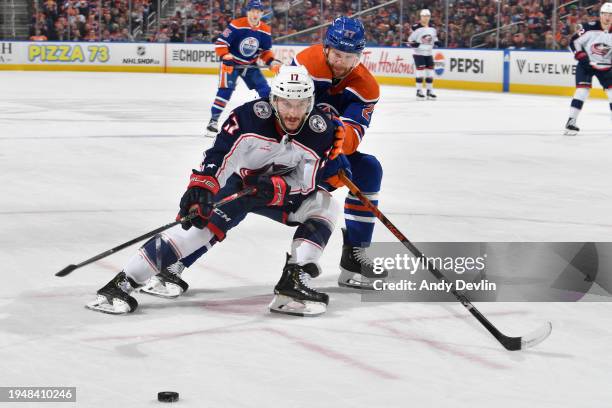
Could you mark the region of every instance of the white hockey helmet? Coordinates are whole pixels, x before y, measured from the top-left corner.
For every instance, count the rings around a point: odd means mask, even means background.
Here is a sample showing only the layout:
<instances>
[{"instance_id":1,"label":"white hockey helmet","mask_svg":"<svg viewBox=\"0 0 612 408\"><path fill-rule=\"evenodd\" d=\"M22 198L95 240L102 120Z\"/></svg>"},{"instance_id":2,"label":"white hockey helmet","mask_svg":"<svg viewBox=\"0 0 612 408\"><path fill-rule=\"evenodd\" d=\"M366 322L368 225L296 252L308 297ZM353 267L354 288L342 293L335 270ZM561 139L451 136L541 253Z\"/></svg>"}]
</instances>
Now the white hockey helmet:
<instances>
[{"instance_id":1,"label":"white hockey helmet","mask_svg":"<svg viewBox=\"0 0 612 408\"><path fill-rule=\"evenodd\" d=\"M422 9L420 12L420 16L431 16L431 13L429 9Z\"/></svg>"},{"instance_id":2,"label":"white hockey helmet","mask_svg":"<svg viewBox=\"0 0 612 408\"><path fill-rule=\"evenodd\" d=\"M315 90L314 83L305 67L301 66L292 66L282 65L279 72L272 80L271 83L270 102L275 112L275 114L280 120L279 113L279 109L278 98L293 100L302 100L307 101L307 106L305 111L304 122L314 107L314 92ZM284 126L281 120L281 125Z\"/></svg>"},{"instance_id":3,"label":"white hockey helmet","mask_svg":"<svg viewBox=\"0 0 612 408\"><path fill-rule=\"evenodd\" d=\"M296 66L282 65L279 72L272 80L271 85L271 95L287 99L300 99L313 98L314 94L314 83L305 67L301 66Z\"/></svg>"},{"instance_id":4,"label":"white hockey helmet","mask_svg":"<svg viewBox=\"0 0 612 408\"><path fill-rule=\"evenodd\" d=\"M612 13L612 2L606 2L608 3L604 3L600 8L600 14L603 13Z\"/></svg>"}]
</instances>

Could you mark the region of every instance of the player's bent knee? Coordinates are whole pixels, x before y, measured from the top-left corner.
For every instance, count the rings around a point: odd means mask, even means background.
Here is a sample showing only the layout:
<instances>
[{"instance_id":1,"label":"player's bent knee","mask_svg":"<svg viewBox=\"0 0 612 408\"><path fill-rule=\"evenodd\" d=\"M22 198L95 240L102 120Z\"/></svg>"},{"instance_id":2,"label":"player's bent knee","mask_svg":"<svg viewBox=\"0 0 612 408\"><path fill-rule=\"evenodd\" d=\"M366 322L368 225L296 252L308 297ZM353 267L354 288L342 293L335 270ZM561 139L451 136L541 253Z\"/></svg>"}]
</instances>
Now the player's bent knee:
<instances>
[{"instance_id":1,"label":"player's bent knee","mask_svg":"<svg viewBox=\"0 0 612 408\"><path fill-rule=\"evenodd\" d=\"M372 179L377 180L381 180L383 175L383 169L381 164L379 160L375 156L371 155L364 155L364 161L365 173Z\"/></svg>"},{"instance_id":2,"label":"player's bent knee","mask_svg":"<svg viewBox=\"0 0 612 408\"><path fill-rule=\"evenodd\" d=\"M310 219L317 219L329 226L330 231L334 229L340 212L341 207L335 200L331 194L323 190L319 190L306 200L305 200L296 212L289 214L288 221L291 222L303 223Z\"/></svg>"}]
</instances>

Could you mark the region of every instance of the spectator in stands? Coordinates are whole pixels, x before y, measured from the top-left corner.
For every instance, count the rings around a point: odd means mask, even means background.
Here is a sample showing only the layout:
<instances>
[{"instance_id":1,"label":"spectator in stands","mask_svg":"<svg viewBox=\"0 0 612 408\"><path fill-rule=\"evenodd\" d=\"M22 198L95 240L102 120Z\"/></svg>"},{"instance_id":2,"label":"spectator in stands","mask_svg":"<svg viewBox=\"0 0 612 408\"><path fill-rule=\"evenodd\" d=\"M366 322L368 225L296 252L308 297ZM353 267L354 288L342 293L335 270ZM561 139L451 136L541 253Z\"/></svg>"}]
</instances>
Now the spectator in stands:
<instances>
[{"instance_id":1,"label":"spectator in stands","mask_svg":"<svg viewBox=\"0 0 612 408\"><path fill-rule=\"evenodd\" d=\"M156 12L157 0L55 0L29 0L38 7L32 18L30 35L35 36L39 32L42 36L59 41L100 38L106 41L129 41L134 39L132 33L136 32L151 41L162 41L212 42L234 16L244 14L244 0L177 0L175 9L169 11L170 18L162 14L158 33L147 33L150 13ZM405 45L411 24L417 20L416 12L422 8L432 9L432 24L438 28L440 38L448 39L448 46L452 48L476 46L492 47L496 43L488 33L497 28L497 2L493 0L456 0L449 3L449 24L446 28L443 3L438 0L420 0L415 2L405 1L400 13L400 3L391 4L360 16L368 32L367 44L376 45L399 46ZM576 24L585 23L596 18L597 5L602 0L582 0L577 4L560 7L558 11L559 20L556 29L556 38L552 33L554 0L506 0L502 3L500 21L502 28L499 47L530 48L564 48L567 44L567 37L575 31ZM387 0L321 0L306 0L298 3L286 0L264 0L265 9L273 11L268 22L275 27L274 36L294 34L330 21L338 15L349 15L378 5L382 4ZM320 41L320 30L311 30L290 38L291 43L314 43Z\"/></svg>"},{"instance_id":2,"label":"spectator in stands","mask_svg":"<svg viewBox=\"0 0 612 408\"><path fill-rule=\"evenodd\" d=\"M31 36L30 39L32 41L47 41L47 37L43 34L42 34L40 29L38 28L36 28L36 30L35 35Z\"/></svg>"}]
</instances>

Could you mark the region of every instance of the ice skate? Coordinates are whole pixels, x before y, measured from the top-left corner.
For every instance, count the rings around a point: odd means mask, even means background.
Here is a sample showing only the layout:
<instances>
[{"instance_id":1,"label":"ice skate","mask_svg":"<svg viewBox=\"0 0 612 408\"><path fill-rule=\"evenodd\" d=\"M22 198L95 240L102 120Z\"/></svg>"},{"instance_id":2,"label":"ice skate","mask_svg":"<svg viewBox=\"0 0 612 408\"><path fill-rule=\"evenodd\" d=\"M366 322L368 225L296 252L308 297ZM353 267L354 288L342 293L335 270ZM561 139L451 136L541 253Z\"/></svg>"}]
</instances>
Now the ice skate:
<instances>
[{"instance_id":1,"label":"ice skate","mask_svg":"<svg viewBox=\"0 0 612 408\"><path fill-rule=\"evenodd\" d=\"M342 228L342 232L344 241L340 266L341 272L338 281L339 286L361 289L373 289L374 282L378 280L384 279L389 275L385 269L378 273L374 269L374 262L367 256L365 247L353 247L347 243L347 236L346 229Z\"/></svg>"},{"instance_id":2,"label":"ice skate","mask_svg":"<svg viewBox=\"0 0 612 408\"><path fill-rule=\"evenodd\" d=\"M283 269L283 275L277 284L274 289L275 296L269 306L271 312L300 316L316 316L325 313L329 300L329 295L317 291L308 285L309 280L319 275L319 269L315 264L311 263L302 266L295 264L289 264L290 256L287 254L287 261Z\"/></svg>"},{"instance_id":3,"label":"ice skate","mask_svg":"<svg viewBox=\"0 0 612 408\"><path fill-rule=\"evenodd\" d=\"M576 126L576 120L572 118L569 118L567 122L565 128L564 135L569 136L573 136L577 135L580 129Z\"/></svg>"},{"instance_id":4,"label":"ice skate","mask_svg":"<svg viewBox=\"0 0 612 408\"><path fill-rule=\"evenodd\" d=\"M176 298L186 292L189 286L181 277L181 275L185 267L180 261L178 261L151 278L141 289L142 292L155 296L166 298Z\"/></svg>"},{"instance_id":5,"label":"ice skate","mask_svg":"<svg viewBox=\"0 0 612 408\"><path fill-rule=\"evenodd\" d=\"M208 124L206 130L206 137L208 137L213 138L217 136L218 130L218 120L212 119L211 119Z\"/></svg>"},{"instance_id":6,"label":"ice skate","mask_svg":"<svg viewBox=\"0 0 612 408\"><path fill-rule=\"evenodd\" d=\"M88 309L105 313L114 314L124 314L134 312L138 306L136 299L130 295L139 285L130 278L122 271L118 274L108 283L97 292L97 299L86 305Z\"/></svg>"}]
</instances>

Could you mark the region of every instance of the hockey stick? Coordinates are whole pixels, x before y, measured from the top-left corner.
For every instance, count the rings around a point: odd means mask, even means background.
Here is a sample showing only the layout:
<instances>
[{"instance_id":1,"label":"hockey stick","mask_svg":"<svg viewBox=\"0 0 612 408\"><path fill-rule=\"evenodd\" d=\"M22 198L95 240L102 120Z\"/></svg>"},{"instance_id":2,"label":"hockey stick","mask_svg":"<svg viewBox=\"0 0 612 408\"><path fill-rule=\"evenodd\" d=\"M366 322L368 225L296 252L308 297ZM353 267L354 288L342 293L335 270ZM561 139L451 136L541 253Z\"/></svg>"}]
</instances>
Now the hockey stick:
<instances>
[{"instance_id":1,"label":"hockey stick","mask_svg":"<svg viewBox=\"0 0 612 408\"><path fill-rule=\"evenodd\" d=\"M545 325L523 337L509 337L500 332L470 301L464 294L461 294L455 290L453 285L451 292L456 298L507 350L515 351L534 346L546 339L551 333L552 329L552 325L549 321ZM424 256L422 252L407 239L393 224L359 189L346 175L344 171L340 169L339 176L342 181L349 189L354 196L358 197L365 207L372 211L375 215L404 246L415 256L426 260L427 268L435 277L441 281L447 281L443 274Z\"/></svg>"},{"instance_id":2,"label":"hockey stick","mask_svg":"<svg viewBox=\"0 0 612 408\"><path fill-rule=\"evenodd\" d=\"M235 63L233 64L223 64L225 65L233 67L236 69L242 70L259 69L265 69L269 68L269 67L265 65L253 64L239 64Z\"/></svg>"},{"instance_id":3,"label":"hockey stick","mask_svg":"<svg viewBox=\"0 0 612 408\"><path fill-rule=\"evenodd\" d=\"M190 214L177 221L169 223L149 232L131 240L106 251L78 264L71 264L55 274L54 276L63 277L69 274L75 270L89 264L113 254L134 244L175 226L185 221L195 218L195 214ZM257 191L255 187L249 187L225 197L213 204L213 209L220 207L243 196L252 194Z\"/></svg>"}]
</instances>

